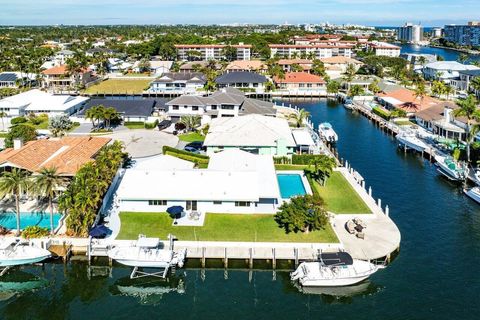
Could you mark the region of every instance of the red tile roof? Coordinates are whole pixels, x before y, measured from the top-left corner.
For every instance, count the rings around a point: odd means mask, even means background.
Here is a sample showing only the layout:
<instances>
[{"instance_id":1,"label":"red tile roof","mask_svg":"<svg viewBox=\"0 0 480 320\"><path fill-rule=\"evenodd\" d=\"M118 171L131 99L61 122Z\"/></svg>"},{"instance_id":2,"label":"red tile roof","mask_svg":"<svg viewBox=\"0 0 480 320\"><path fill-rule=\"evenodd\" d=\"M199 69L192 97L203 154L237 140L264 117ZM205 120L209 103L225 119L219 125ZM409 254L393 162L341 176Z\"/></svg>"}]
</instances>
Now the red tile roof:
<instances>
[{"instance_id":1,"label":"red tile roof","mask_svg":"<svg viewBox=\"0 0 480 320\"><path fill-rule=\"evenodd\" d=\"M0 152L0 164L5 164L25 169L31 172L36 172L45 167L56 167L59 174L70 176L75 175L79 168L86 163L93 160L100 149L111 141L111 138L93 137L67 137L60 139L48 139L36 140L28 142L21 148L16 150L12 148L8 148Z\"/></svg>"},{"instance_id":2,"label":"red tile roof","mask_svg":"<svg viewBox=\"0 0 480 320\"><path fill-rule=\"evenodd\" d=\"M68 73L66 65L61 65L59 66L53 67L49 69L42 71L43 74L48 75L64 75Z\"/></svg>"},{"instance_id":3,"label":"red tile roof","mask_svg":"<svg viewBox=\"0 0 480 320\"><path fill-rule=\"evenodd\" d=\"M291 72L285 74L285 79L281 79L278 77L274 77L274 82L279 83L321 83L321 84L325 83L325 81L322 77L308 73L304 72Z\"/></svg>"},{"instance_id":4,"label":"red tile roof","mask_svg":"<svg viewBox=\"0 0 480 320\"><path fill-rule=\"evenodd\" d=\"M441 102L440 100L427 96L422 99L415 97L415 92L404 88L399 88L401 89L394 90L387 93L381 93L377 94L378 97L383 98L387 97L394 98L400 102L394 105L397 108L403 109L407 112L418 112L435 105Z\"/></svg>"}]
</instances>

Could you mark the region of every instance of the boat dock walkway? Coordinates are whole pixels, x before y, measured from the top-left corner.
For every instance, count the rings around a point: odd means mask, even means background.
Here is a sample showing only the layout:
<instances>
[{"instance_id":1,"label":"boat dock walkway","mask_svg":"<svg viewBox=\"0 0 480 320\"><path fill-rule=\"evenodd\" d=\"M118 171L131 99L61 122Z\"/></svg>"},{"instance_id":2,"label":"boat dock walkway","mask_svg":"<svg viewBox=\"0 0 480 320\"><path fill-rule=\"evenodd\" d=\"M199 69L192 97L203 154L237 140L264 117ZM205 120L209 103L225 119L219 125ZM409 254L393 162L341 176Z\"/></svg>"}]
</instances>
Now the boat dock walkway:
<instances>
[{"instance_id":1,"label":"boat dock walkway","mask_svg":"<svg viewBox=\"0 0 480 320\"><path fill-rule=\"evenodd\" d=\"M385 209L382 209L381 199L375 200L372 196L372 188L366 189L364 180L357 180L355 177L355 171L348 167L348 162L346 166L338 169L349 182L371 211L371 213L357 214L335 214L332 219L332 225L340 241L343 245L346 251L350 253L354 258L365 260L372 260L385 258L389 258L392 253L398 250L400 246L401 236L400 231L389 216L389 207L385 205ZM346 222L354 218L359 218L365 222L366 228L362 230L364 237L363 239L359 238L354 234L350 234L345 227Z\"/></svg>"},{"instance_id":2,"label":"boat dock walkway","mask_svg":"<svg viewBox=\"0 0 480 320\"><path fill-rule=\"evenodd\" d=\"M357 111L366 117L371 120L377 125L385 131L393 135L397 135L400 131L400 127L393 123L381 117L373 112L372 109L357 101L354 101L353 104L352 109Z\"/></svg>"}]
</instances>

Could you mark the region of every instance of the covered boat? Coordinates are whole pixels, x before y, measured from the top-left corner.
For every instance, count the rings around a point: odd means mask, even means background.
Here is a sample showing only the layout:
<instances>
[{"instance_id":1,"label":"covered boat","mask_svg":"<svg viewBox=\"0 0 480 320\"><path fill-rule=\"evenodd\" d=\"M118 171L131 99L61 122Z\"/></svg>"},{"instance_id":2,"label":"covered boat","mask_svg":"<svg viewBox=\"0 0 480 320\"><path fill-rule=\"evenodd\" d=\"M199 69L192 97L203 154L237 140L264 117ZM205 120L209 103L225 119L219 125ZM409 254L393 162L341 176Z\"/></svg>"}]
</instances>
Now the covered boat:
<instances>
[{"instance_id":1,"label":"covered boat","mask_svg":"<svg viewBox=\"0 0 480 320\"><path fill-rule=\"evenodd\" d=\"M438 171L450 180L455 181L464 181L467 176L467 168L460 162L453 159L453 157L439 152L437 152L434 156L436 163L438 167Z\"/></svg>"},{"instance_id":2,"label":"covered boat","mask_svg":"<svg viewBox=\"0 0 480 320\"><path fill-rule=\"evenodd\" d=\"M301 263L296 270L291 275L291 281L298 281L303 286L308 287L312 286L317 287L346 286L358 283L368 278L379 269L379 266L375 265L370 262L354 259L346 252L334 252L332 253L320 253L318 261Z\"/></svg>"},{"instance_id":3,"label":"covered boat","mask_svg":"<svg viewBox=\"0 0 480 320\"><path fill-rule=\"evenodd\" d=\"M48 250L32 246L27 242L19 239L13 238L5 238L0 241L0 267L9 267L28 264L37 263L49 258L51 254Z\"/></svg>"},{"instance_id":4,"label":"covered boat","mask_svg":"<svg viewBox=\"0 0 480 320\"><path fill-rule=\"evenodd\" d=\"M422 152L428 148L428 145L420 139L419 138L415 133L416 132L408 131L402 131L395 137L398 141L400 146L409 149L414 150L420 152Z\"/></svg>"},{"instance_id":5,"label":"covered boat","mask_svg":"<svg viewBox=\"0 0 480 320\"><path fill-rule=\"evenodd\" d=\"M338 136L334 130L331 124L327 122L326 122L319 124L319 129L318 129L320 137L326 141L332 143L334 143L338 141Z\"/></svg>"}]
</instances>

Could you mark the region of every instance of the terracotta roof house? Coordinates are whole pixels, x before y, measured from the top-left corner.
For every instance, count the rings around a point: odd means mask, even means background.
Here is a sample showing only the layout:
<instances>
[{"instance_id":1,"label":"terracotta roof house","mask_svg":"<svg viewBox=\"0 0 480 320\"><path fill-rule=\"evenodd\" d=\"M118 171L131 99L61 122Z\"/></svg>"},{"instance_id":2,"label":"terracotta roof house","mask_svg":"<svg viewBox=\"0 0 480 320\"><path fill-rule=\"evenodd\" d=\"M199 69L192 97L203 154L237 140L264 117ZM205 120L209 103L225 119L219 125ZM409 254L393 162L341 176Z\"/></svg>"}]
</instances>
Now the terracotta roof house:
<instances>
[{"instance_id":1,"label":"terracotta roof house","mask_svg":"<svg viewBox=\"0 0 480 320\"><path fill-rule=\"evenodd\" d=\"M459 106L452 102L441 102L416 113L415 115L415 119L418 124L428 130L443 137L450 139L458 139L464 141L466 136L466 119L462 117L455 117L453 114L453 110L457 109Z\"/></svg>"},{"instance_id":2,"label":"terracotta roof house","mask_svg":"<svg viewBox=\"0 0 480 320\"><path fill-rule=\"evenodd\" d=\"M311 60L305 59L281 59L277 61L278 65L280 65L285 72L290 72L292 71L291 67L293 66L291 65L296 65L300 66L303 70L304 71L309 72L311 68L313 63Z\"/></svg>"},{"instance_id":3,"label":"terracotta roof house","mask_svg":"<svg viewBox=\"0 0 480 320\"><path fill-rule=\"evenodd\" d=\"M96 137L67 137L59 139L46 139L30 141L23 145L20 140L14 140L14 148L8 148L0 152L0 168L10 168L14 167L26 170L35 173L45 167L56 167L60 175L67 176L74 176L81 166L88 162L93 161L102 147L108 144L111 140L110 138Z\"/></svg>"},{"instance_id":4,"label":"terracotta roof house","mask_svg":"<svg viewBox=\"0 0 480 320\"><path fill-rule=\"evenodd\" d=\"M346 72L348 65L354 65L356 70L360 68L363 63L355 59L347 57L341 56L333 56L335 57L323 58L319 59L324 63L325 67L333 66L338 67L342 70L342 73Z\"/></svg>"},{"instance_id":5,"label":"terracotta roof house","mask_svg":"<svg viewBox=\"0 0 480 320\"><path fill-rule=\"evenodd\" d=\"M413 114L428 108L441 102L440 100L427 96L423 97L423 99L415 96L415 92L404 88L399 88L401 89L394 90L387 93L382 92L377 95L377 100L383 105L389 109L397 108L405 111L410 114Z\"/></svg>"},{"instance_id":6,"label":"terracotta roof house","mask_svg":"<svg viewBox=\"0 0 480 320\"><path fill-rule=\"evenodd\" d=\"M92 75L91 70L85 70L79 73L73 73L69 72L66 65L59 65L42 71L43 77L43 87L53 89L70 89L78 85L83 85L96 79Z\"/></svg>"},{"instance_id":7,"label":"terracotta roof house","mask_svg":"<svg viewBox=\"0 0 480 320\"><path fill-rule=\"evenodd\" d=\"M227 73L230 72L243 72L241 71L253 72L266 73L267 69L267 66L262 61L258 60L237 60L230 62L227 66L225 70Z\"/></svg>"},{"instance_id":8,"label":"terracotta roof house","mask_svg":"<svg viewBox=\"0 0 480 320\"><path fill-rule=\"evenodd\" d=\"M304 72L291 72L285 74L284 78L274 77L274 82L279 89L290 90L288 91L297 90L299 91L304 90L321 90L325 89L326 81L322 77L308 73Z\"/></svg>"}]
</instances>

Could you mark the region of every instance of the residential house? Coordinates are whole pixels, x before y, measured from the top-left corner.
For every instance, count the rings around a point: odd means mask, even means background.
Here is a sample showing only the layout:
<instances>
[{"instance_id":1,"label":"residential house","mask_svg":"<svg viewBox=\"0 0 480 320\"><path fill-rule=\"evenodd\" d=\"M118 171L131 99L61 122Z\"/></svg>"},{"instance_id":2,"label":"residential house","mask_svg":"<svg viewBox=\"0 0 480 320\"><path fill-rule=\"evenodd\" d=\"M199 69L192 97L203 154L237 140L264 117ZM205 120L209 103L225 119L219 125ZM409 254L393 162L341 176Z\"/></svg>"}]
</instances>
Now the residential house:
<instances>
[{"instance_id":1,"label":"residential house","mask_svg":"<svg viewBox=\"0 0 480 320\"><path fill-rule=\"evenodd\" d=\"M82 86L90 82L95 80L95 78L92 74L92 71L88 69L77 73L69 72L66 65L62 65L55 67L42 71L43 77L43 87L48 89L59 90L68 90L76 87L77 86Z\"/></svg>"},{"instance_id":2,"label":"residential house","mask_svg":"<svg viewBox=\"0 0 480 320\"><path fill-rule=\"evenodd\" d=\"M284 75L284 77L274 77L273 80L277 88L281 90L286 90L292 93L298 92L300 94L309 92L318 94L322 93L326 94L326 81L322 77L308 73L304 72L289 72Z\"/></svg>"},{"instance_id":3,"label":"residential house","mask_svg":"<svg viewBox=\"0 0 480 320\"><path fill-rule=\"evenodd\" d=\"M205 45L191 45L179 44L175 46L177 52L177 56L179 60L187 61L198 60L224 60L225 58L224 54L224 50L228 45L211 44ZM250 60L251 54L251 45L245 45L241 43L238 45L232 45L231 47L235 48L237 52L236 57L237 60Z\"/></svg>"},{"instance_id":4,"label":"residential house","mask_svg":"<svg viewBox=\"0 0 480 320\"><path fill-rule=\"evenodd\" d=\"M266 155L254 155L250 153L238 150L226 150L212 155L207 169L199 169L185 168L183 160L177 159L178 165L169 160L167 168L152 163L149 167L127 169L118 188L117 195L121 211L145 212L153 212L164 213L169 206L182 206L187 212L192 211L215 213L247 214L256 213L275 213L282 201L272 156ZM305 190L310 190L307 186Z\"/></svg>"},{"instance_id":5,"label":"residential house","mask_svg":"<svg viewBox=\"0 0 480 320\"><path fill-rule=\"evenodd\" d=\"M267 67L263 61L257 60L237 60L230 62L225 69L225 72L229 73L230 72L256 72L264 74L267 72Z\"/></svg>"},{"instance_id":6,"label":"residential house","mask_svg":"<svg viewBox=\"0 0 480 320\"><path fill-rule=\"evenodd\" d=\"M181 65L180 64L179 71L181 72L188 73L197 72L201 69L207 66L210 62L211 61L195 61L191 62L186 62ZM219 63L215 63L215 70L218 71L222 69L222 65Z\"/></svg>"},{"instance_id":7,"label":"residential house","mask_svg":"<svg viewBox=\"0 0 480 320\"><path fill-rule=\"evenodd\" d=\"M42 91L37 89L33 89L13 96L10 96L0 100L0 111L3 111L7 113L7 117L16 117L31 113L39 114L44 113L51 115L70 115L81 109L82 107L89 98L81 96L60 95L56 95Z\"/></svg>"},{"instance_id":8,"label":"residential house","mask_svg":"<svg viewBox=\"0 0 480 320\"><path fill-rule=\"evenodd\" d=\"M453 111L459 107L455 103L449 102L441 102L423 110L415 113L415 119L417 124L432 132L433 133L445 138L450 139L465 141L466 135L466 123L465 119L461 117L457 119L453 115Z\"/></svg>"},{"instance_id":9,"label":"residential house","mask_svg":"<svg viewBox=\"0 0 480 320\"><path fill-rule=\"evenodd\" d=\"M37 173L43 168L50 168L55 167L60 175L69 177L73 177L80 168L85 164L95 160L96 156L103 146L107 145L111 140L110 138L96 137L66 137L59 139L43 139L31 141L23 144L21 140L14 140L14 148L8 148L0 152L0 168L18 168L26 170L32 173Z\"/></svg>"},{"instance_id":10,"label":"residential house","mask_svg":"<svg viewBox=\"0 0 480 320\"><path fill-rule=\"evenodd\" d=\"M55 54L54 59L57 63L58 65L62 65L66 64L68 59L70 59L74 57L75 52L74 52L70 50L61 50Z\"/></svg>"},{"instance_id":11,"label":"residential house","mask_svg":"<svg viewBox=\"0 0 480 320\"><path fill-rule=\"evenodd\" d=\"M277 63L286 72L291 72L292 70L292 65L295 65L300 67L303 71L308 72L311 70L313 63L311 60L305 59L279 59Z\"/></svg>"},{"instance_id":12,"label":"residential house","mask_svg":"<svg viewBox=\"0 0 480 320\"><path fill-rule=\"evenodd\" d=\"M215 81L219 88L235 88L243 90L255 92L259 93L264 92L265 88L265 84L269 80L264 76L254 72L230 72L222 75L216 78Z\"/></svg>"},{"instance_id":13,"label":"residential house","mask_svg":"<svg viewBox=\"0 0 480 320\"><path fill-rule=\"evenodd\" d=\"M27 74L19 72L3 72L1 73L0 74L0 88L17 88L21 85L27 85L27 84L35 81L36 74Z\"/></svg>"},{"instance_id":14,"label":"residential house","mask_svg":"<svg viewBox=\"0 0 480 320\"><path fill-rule=\"evenodd\" d=\"M370 42L366 45L367 50L371 50L378 56L399 57L401 48L398 46L394 45L384 42L372 41L374 42Z\"/></svg>"},{"instance_id":15,"label":"residential house","mask_svg":"<svg viewBox=\"0 0 480 320\"><path fill-rule=\"evenodd\" d=\"M317 59L330 57L335 56L340 56L351 57L354 46L350 45L336 45L328 44L306 45L297 45L275 44L271 44L269 47L271 51L271 57L291 58L300 57L312 57Z\"/></svg>"},{"instance_id":16,"label":"residential house","mask_svg":"<svg viewBox=\"0 0 480 320\"><path fill-rule=\"evenodd\" d=\"M204 141L204 145L207 149L207 154L210 155L223 150L232 149L238 149L261 155L284 156L290 155L294 153L297 146L293 137L291 129L287 120L280 118L265 116L257 114L251 114L238 117L224 117L211 120L209 131Z\"/></svg>"},{"instance_id":17,"label":"residential house","mask_svg":"<svg viewBox=\"0 0 480 320\"><path fill-rule=\"evenodd\" d=\"M194 93L202 89L206 83L206 79L203 73L197 72L188 73L180 72L168 72L170 73L165 73L160 77L150 83L150 87L148 91L155 93L172 93L181 94Z\"/></svg>"},{"instance_id":18,"label":"residential house","mask_svg":"<svg viewBox=\"0 0 480 320\"><path fill-rule=\"evenodd\" d=\"M470 85L471 81L475 78L479 78L480 76L480 70L476 69L477 70L467 70L461 71L459 72L460 76L460 80L458 82L459 86L460 85L459 89L462 90L470 91L474 91L477 96L479 96L480 94L480 90L477 90Z\"/></svg>"},{"instance_id":19,"label":"residential house","mask_svg":"<svg viewBox=\"0 0 480 320\"><path fill-rule=\"evenodd\" d=\"M333 67L338 67L338 69L340 69L342 73L345 73L349 65L353 65L354 66L356 71L358 71L361 66L363 65L363 63L355 59L347 57L341 56L334 56L336 57L323 58L319 60L323 62L323 63L326 68Z\"/></svg>"},{"instance_id":20,"label":"residential house","mask_svg":"<svg viewBox=\"0 0 480 320\"><path fill-rule=\"evenodd\" d=\"M95 48L88 49L85 53L86 56L89 57L94 57L102 55L108 56L112 55L116 53L114 50L102 47L93 47Z\"/></svg>"},{"instance_id":21,"label":"residential house","mask_svg":"<svg viewBox=\"0 0 480 320\"><path fill-rule=\"evenodd\" d=\"M157 76L159 76L165 73L169 73L172 67L174 61L149 60L151 61L148 61L149 67L150 65L148 72L149 72ZM138 73L142 71L139 66L140 66L141 61L137 61L133 64L132 69L132 71Z\"/></svg>"},{"instance_id":22,"label":"residential house","mask_svg":"<svg viewBox=\"0 0 480 320\"><path fill-rule=\"evenodd\" d=\"M377 98L378 102L387 108L391 110L397 108L405 111L409 115L413 115L418 112L440 103L440 100L433 98L429 96L422 97L416 97L414 91L404 88L399 88L399 89L391 91L387 93L381 92L377 94Z\"/></svg>"},{"instance_id":23,"label":"residential house","mask_svg":"<svg viewBox=\"0 0 480 320\"><path fill-rule=\"evenodd\" d=\"M114 99L90 99L85 105L80 112L76 115L80 117L85 117L86 112L91 108L95 106L101 105L107 108L112 107L116 110L123 121L128 122L147 122L155 110L165 110L165 100L161 99L146 99L136 100Z\"/></svg>"},{"instance_id":24,"label":"residential house","mask_svg":"<svg viewBox=\"0 0 480 320\"><path fill-rule=\"evenodd\" d=\"M461 79L461 73L471 71L475 72L479 72L480 68L473 65L467 65L454 61L437 61L425 65L422 70L425 79L432 80L439 80L444 82L453 86L459 90L467 90L467 83Z\"/></svg>"},{"instance_id":25,"label":"residential house","mask_svg":"<svg viewBox=\"0 0 480 320\"><path fill-rule=\"evenodd\" d=\"M184 115L197 115L202 117L202 123L208 123L213 119L221 117L231 117L249 114L258 114L268 116L275 116L276 113L273 102L247 98L243 92L232 88L224 88L206 97L189 95L180 96L166 103L167 109L166 114L173 120L177 120Z\"/></svg>"}]
</instances>

